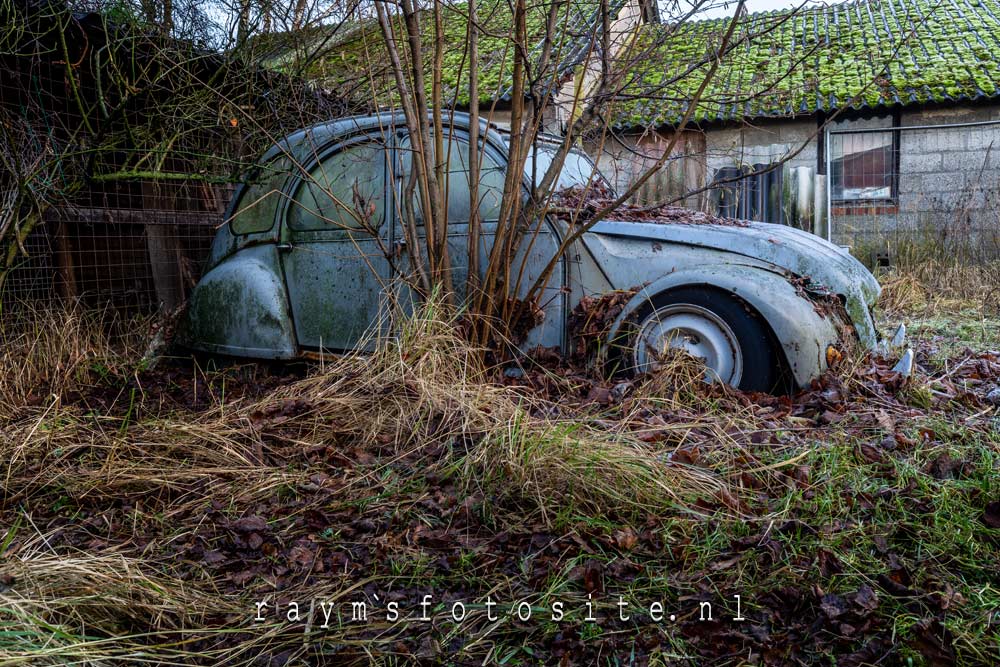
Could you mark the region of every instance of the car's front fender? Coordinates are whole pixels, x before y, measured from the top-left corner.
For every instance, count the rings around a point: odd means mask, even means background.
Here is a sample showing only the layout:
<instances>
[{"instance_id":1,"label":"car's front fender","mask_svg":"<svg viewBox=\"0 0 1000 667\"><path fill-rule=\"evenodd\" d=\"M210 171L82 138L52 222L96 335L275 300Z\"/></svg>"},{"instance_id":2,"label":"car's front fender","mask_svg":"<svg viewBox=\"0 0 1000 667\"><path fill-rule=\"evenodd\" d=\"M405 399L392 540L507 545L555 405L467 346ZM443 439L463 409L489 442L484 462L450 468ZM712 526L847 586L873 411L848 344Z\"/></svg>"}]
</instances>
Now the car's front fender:
<instances>
[{"instance_id":1,"label":"car's front fender","mask_svg":"<svg viewBox=\"0 0 1000 667\"><path fill-rule=\"evenodd\" d=\"M827 346L839 344L838 326L833 314L823 314L816 309L816 304L805 297L782 275L758 267L735 264L705 266L669 273L646 285L629 302L612 326L610 338L614 339L623 323L631 317L639 307L653 296L677 287L702 285L732 293L743 300L765 320L781 347L793 378L799 387L803 387L827 369Z\"/></svg>"},{"instance_id":2,"label":"car's front fender","mask_svg":"<svg viewBox=\"0 0 1000 667\"><path fill-rule=\"evenodd\" d=\"M289 359L299 355L285 287L276 248L271 243L242 249L224 260L204 275L193 291L177 335L178 342L186 347L218 354L275 359Z\"/></svg>"}]
</instances>

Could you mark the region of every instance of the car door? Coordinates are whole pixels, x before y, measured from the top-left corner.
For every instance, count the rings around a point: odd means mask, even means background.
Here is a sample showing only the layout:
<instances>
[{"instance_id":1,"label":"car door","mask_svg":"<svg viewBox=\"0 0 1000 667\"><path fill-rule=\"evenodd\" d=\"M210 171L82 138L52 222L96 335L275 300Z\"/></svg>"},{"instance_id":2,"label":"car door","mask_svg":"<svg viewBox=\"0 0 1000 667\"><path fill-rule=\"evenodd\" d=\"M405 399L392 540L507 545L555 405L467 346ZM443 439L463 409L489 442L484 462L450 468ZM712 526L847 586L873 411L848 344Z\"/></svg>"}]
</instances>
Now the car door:
<instances>
[{"instance_id":1,"label":"car door","mask_svg":"<svg viewBox=\"0 0 1000 667\"><path fill-rule=\"evenodd\" d=\"M471 199L468 162L469 136L463 131L453 129L446 138L447 162L448 242L454 287L461 301L465 299L469 265L468 241L470 232L469 223L473 203ZM485 276L489 256L495 241L506 170L506 156L494 146L485 143L480 152L480 181L477 199L481 224L480 253L480 279ZM554 229L546 220L542 220L538 228L527 232L512 262L513 276L519 283L518 294L524 294L536 280L548 261L558 249L559 239ZM565 297L563 288L563 263L561 258L542 295L540 304L545 314L542 325L531 331L524 344L525 349L536 345L559 346L563 344L563 326L565 319ZM408 224L408 210L399 203L404 201L410 174L412 152L405 131L398 135L394 176L394 201L398 203L392 207L397 219L396 238L405 239L404 227ZM422 245L425 241L423 220L414 190L414 222ZM404 255L399 265L404 271L410 261ZM413 299L401 298L403 304Z\"/></svg>"},{"instance_id":2,"label":"car door","mask_svg":"<svg viewBox=\"0 0 1000 667\"><path fill-rule=\"evenodd\" d=\"M373 348L374 340L368 334L375 332L383 320L386 282L389 274L387 255L389 244L386 201L388 147L383 137L366 135L353 138L325 151L309 164L303 164L305 173L288 189L289 200L283 218L282 241L279 246L297 340L304 349L338 351Z\"/></svg>"},{"instance_id":3,"label":"car door","mask_svg":"<svg viewBox=\"0 0 1000 667\"><path fill-rule=\"evenodd\" d=\"M448 222L447 236L454 285L460 299L464 299L468 275L468 241L471 206L469 186L468 153L469 149L468 136L454 132L449 134L444 143L447 151L448 174L446 178ZM499 151L487 150L482 153L479 194L479 218L481 222L481 236L480 249L481 263L485 263L492 244L501 202L505 169ZM406 239L405 229L409 222L409 212L403 204L412 170L412 149L407 133L402 131L397 134L394 207L397 223L395 238L401 240ZM419 202L419 189L415 186L411 193L413 220L420 243L421 256L426 264L426 230ZM399 243L400 255L399 270L406 273L413 270L410 254L411 249Z\"/></svg>"}]
</instances>

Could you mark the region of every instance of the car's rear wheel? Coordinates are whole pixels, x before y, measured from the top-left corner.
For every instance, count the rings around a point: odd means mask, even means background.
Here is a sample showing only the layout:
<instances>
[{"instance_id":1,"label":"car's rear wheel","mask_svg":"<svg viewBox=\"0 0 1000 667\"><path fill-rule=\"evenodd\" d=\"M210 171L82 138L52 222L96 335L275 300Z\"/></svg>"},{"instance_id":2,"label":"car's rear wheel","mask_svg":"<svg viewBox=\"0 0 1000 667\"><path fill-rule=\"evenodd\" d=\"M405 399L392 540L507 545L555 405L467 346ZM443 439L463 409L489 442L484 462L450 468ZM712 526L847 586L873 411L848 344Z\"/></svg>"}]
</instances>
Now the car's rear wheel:
<instances>
[{"instance_id":1,"label":"car's rear wheel","mask_svg":"<svg viewBox=\"0 0 1000 667\"><path fill-rule=\"evenodd\" d=\"M692 286L679 288L656 295L640 308L612 345L617 368L633 374L653 370L668 350L681 350L704 362L708 381L723 381L744 391L775 391L783 377L781 357L771 331L758 315L736 296L718 289Z\"/></svg>"}]
</instances>

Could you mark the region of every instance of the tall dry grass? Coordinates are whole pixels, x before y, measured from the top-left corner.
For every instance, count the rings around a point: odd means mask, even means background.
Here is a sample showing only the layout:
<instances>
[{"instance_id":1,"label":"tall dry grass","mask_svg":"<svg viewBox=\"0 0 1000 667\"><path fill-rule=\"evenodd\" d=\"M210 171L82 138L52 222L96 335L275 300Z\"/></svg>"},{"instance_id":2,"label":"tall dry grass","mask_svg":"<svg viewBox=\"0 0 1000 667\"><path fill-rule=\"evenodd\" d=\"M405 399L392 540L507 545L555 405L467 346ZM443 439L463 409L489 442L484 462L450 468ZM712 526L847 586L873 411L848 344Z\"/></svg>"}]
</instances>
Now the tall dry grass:
<instances>
[{"instance_id":1,"label":"tall dry grass","mask_svg":"<svg viewBox=\"0 0 1000 667\"><path fill-rule=\"evenodd\" d=\"M594 418L553 417L544 399L492 381L495 374L456 332L455 322L432 303L404 322L395 337L379 340L374 353L329 360L305 378L290 381L263 397L226 401L199 412L164 412L130 420L128 416L95 414L61 398L85 385L110 362L134 369L143 351L142 337L114 344L79 313L43 313L22 333L6 332L0 370L11 379L2 390L3 414L0 418L0 509L6 525L0 535L0 664L81 664L184 663L195 659L229 665L287 643L295 656L309 652L302 633L291 640L279 623L256 624L237 644L242 654L234 654L232 633L247 627L254 592L234 592L219 572L173 563L170 546L197 540L205 508L217 504L237 512L264 506L298 489L314 487L317 469L337 478L336 502L350 502L353 491L376 488L384 472L404 461L414 479L430 473L449 479L465 494L492 498L503 522L550 526L561 516L584 515L619 521L685 510L697 499L728 492L729 480L709 469L670 461L676 442L645 443L632 431ZM52 508L53 502L68 509L124 506L116 527L101 526L95 550L62 542L65 514ZM368 461L338 475L332 465L311 467L307 453L320 450L346 458L369 452ZM304 599L343 594L337 579L286 593ZM323 641L350 643L365 629L345 626L323 634ZM44 387L44 401L25 400ZM378 499L393 514L392 496Z\"/></svg>"},{"instance_id":2,"label":"tall dry grass","mask_svg":"<svg viewBox=\"0 0 1000 667\"><path fill-rule=\"evenodd\" d=\"M7 313L0 323L0 419L11 416L26 405L45 403L71 389L83 385L123 364L136 364L140 358L149 321L120 322L113 313L88 311L78 304L54 305L37 305L25 303L17 305L16 318Z\"/></svg>"},{"instance_id":3,"label":"tall dry grass","mask_svg":"<svg viewBox=\"0 0 1000 667\"><path fill-rule=\"evenodd\" d=\"M16 339L22 345L5 348L2 371L15 377L4 393L4 403L16 413L19 399L43 386L52 401L8 425L10 435L0 445L0 459L7 461L7 496L57 478L66 488L99 495L177 487L200 477L221 474L258 476L268 460L280 461L287 448L339 444L349 440L357 447L380 451L389 442L400 456L426 451L436 458L446 453L458 460L473 480L495 479L504 493L519 489L543 511L547 504L576 503L609 513L663 510L685 494L717 490L719 481L663 463L663 452L624 434L573 419L539 418L538 399L492 382L478 355L455 332L455 322L436 316L435 303L405 322L396 337L383 339L372 354L347 356L326 364L321 372L284 386L264 398L222 405L196 415L167 415L130 425L110 417L81 416L75 407L58 407L59 395L106 358L114 356L103 336L92 334L72 312L55 321L48 315L36 325L34 341L25 335ZM47 475L24 475L26 461L43 462ZM82 453L102 465L78 466ZM28 354L27 364L16 363L17 352ZM291 417L268 418L291 410Z\"/></svg>"},{"instance_id":4,"label":"tall dry grass","mask_svg":"<svg viewBox=\"0 0 1000 667\"><path fill-rule=\"evenodd\" d=\"M1000 312L1000 262L968 265L956 262L931 260L917 263L899 263L878 276L883 289L878 305L884 313L892 315L916 312L932 312L938 310L960 310L964 308L972 308L995 313Z\"/></svg>"}]
</instances>

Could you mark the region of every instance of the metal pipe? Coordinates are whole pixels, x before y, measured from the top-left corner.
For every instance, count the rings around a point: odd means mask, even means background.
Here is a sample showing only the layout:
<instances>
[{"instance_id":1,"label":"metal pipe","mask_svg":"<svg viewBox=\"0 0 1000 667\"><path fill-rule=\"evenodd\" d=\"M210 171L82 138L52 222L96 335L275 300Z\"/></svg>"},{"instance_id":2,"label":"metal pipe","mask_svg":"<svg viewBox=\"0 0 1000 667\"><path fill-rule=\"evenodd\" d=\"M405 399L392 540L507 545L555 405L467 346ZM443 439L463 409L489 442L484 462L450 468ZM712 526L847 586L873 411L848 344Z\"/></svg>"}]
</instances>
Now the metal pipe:
<instances>
[{"instance_id":1,"label":"metal pipe","mask_svg":"<svg viewBox=\"0 0 1000 667\"><path fill-rule=\"evenodd\" d=\"M826 130L827 136L834 134L850 134L880 132L912 130L918 130L982 126L1000 124L1000 119L987 121L976 121L948 124L914 125L905 125L874 128L865 128L838 130Z\"/></svg>"},{"instance_id":2,"label":"metal pipe","mask_svg":"<svg viewBox=\"0 0 1000 667\"><path fill-rule=\"evenodd\" d=\"M832 182L831 159L832 148L830 143L832 131L827 127L825 130L826 135L824 139L824 143L826 180L826 236L828 241L832 243L832 226L833 222L832 213Z\"/></svg>"}]
</instances>

